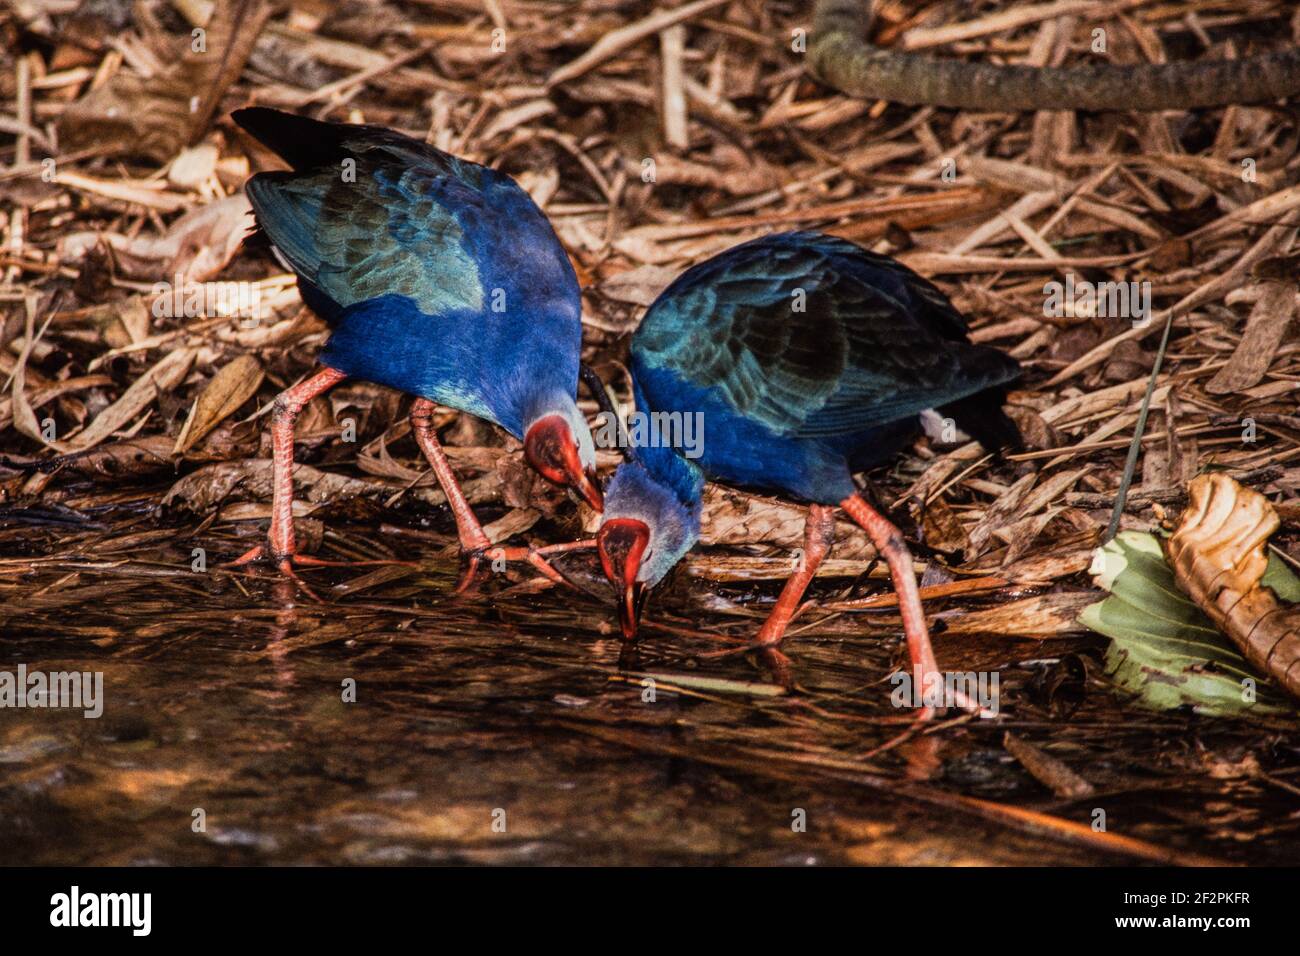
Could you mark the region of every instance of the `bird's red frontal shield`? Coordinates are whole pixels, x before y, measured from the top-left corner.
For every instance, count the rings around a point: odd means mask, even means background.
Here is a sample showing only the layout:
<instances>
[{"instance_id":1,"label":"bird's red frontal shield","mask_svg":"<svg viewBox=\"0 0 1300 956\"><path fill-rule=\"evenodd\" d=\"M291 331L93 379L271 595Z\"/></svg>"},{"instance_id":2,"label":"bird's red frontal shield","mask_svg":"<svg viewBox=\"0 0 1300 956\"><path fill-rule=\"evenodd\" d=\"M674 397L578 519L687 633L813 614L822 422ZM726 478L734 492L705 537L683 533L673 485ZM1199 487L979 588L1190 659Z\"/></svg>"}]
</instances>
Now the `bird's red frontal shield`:
<instances>
[{"instance_id":1,"label":"bird's red frontal shield","mask_svg":"<svg viewBox=\"0 0 1300 956\"><path fill-rule=\"evenodd\" d=\"M598 512L603 510L603 498L594 470L585 469L580 458L577 442L569 423L563 416L556 414L543 417L534 422L525 436L525 455L531 466L546 479L561 486L572 487L593 508Z\"/></svg>"}]
</instances>

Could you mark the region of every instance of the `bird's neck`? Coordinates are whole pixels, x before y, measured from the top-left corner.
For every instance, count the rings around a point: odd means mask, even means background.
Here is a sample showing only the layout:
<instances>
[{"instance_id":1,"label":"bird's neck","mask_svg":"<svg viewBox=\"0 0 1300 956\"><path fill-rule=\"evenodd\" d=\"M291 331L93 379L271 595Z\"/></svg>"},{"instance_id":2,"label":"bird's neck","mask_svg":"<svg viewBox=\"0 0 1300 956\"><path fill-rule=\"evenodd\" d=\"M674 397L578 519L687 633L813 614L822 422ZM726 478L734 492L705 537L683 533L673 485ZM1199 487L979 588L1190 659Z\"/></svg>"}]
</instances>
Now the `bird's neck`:
<instances>
[{"instance_id":1,"label":"bird's neck","mask_svg":"<svg viewBox=\"0 0 1300 956\"><path fill-rule=\"evenodd\" d=\"M531 392L526 395L520 406L520 419L521 433L525 435L534 422L549 415L560 415L573 424L582 422L583 418L578 408L573 394L560 387L550 387Z\"/></svg>"}]
</instances>

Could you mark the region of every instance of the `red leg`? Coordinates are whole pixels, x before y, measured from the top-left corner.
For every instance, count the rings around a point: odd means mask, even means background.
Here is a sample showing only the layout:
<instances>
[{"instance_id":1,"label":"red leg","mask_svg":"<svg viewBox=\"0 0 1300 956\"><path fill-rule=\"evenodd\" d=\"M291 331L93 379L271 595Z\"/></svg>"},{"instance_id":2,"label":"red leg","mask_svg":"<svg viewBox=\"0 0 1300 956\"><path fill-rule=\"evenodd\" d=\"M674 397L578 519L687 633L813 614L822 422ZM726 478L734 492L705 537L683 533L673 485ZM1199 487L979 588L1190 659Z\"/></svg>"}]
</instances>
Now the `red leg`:
<instances>
[{"instance_id":1,"label":"red leg","mask_svg":"<svg viewBox=\"0 0 1300 956\"><path fill-rule=\"evenodd\" d=\"M532 549L535 554L543 555L573 551L594 549L598 546L595 538L590 538L547 545Z\"/></svg>"},{"instance_id":2,"label":"red leg","mask_svg":"<svg viewBox=\"0 0 1300 956\"><path fill-rule=\"evenodd\" d=\"M267 549L259 545L237 560L234 565L248 564L267 553L284 572L292 575L291 563L296 557L295 537L292 517L293 485L294 425L303 408L315 397L324 393L346 377L342 371L326 367L320 372L281 393L275 400L271 428L273 455L273 485L272 516Z\"/></svg>"},{"instance_id":3,"label":"red leg","mask_svg":"<svg viewBox=\"0 0 1300 956\"><path fill-rule=\"evenodd\" d=\"M513 547L493 546L485 553L485 557L495 560L499 558L507 561L524 560L531 564L542 574L557 584L572 585L547 562L544 556L550 554L565 553L577 550L593 549L597 546L594 538L535 547Z\"/></svg>"},{"instance_id":4,"label":"red leg","mask_svg":"<svg viewBox=\"0 0 1300 956\"><path fill-rule=\"evenodd\" d=\"M886 559L899 602L913 673L912 678L924 687L928 675L938 673L938 665L934 656L920 599L911 557L901 533L892 523L873 508L860 495L854 494L839 503L849 516L866 531L880 555ZM922 716L929 717L933 712L927 707Z\"/></svg>"},{"instance_id":5,"label":"red leg","mask_svg":"<svg viewBox=\"0 0 1300 956\"><path fill-rule=\"evenodd\" d=\"M803 557L799 565L787 581L775 606L755 638L761 645L772 646L780 642L790 621L799 609L801 600L819 565L831 549L834 538L834 508L825 505L811 504L806 518Z\"/></svg>"},{"instance_id":6,"label":"red leg","mask_svg":"<svg viewBox=\"0 0 1300 956\"><path fill-rule=\"evenodd\" d=\"M431 466L446 497L457 523L460 542L463 550L472 553L485 551L491 544L463 493L446 456L437 439L432 423L435 404L426 398L416 398L412 406L410 417L411 426L418 444Z\"/></svg>"},{"instance_id":7,"label":"red leg","mask_svg":"<svg viewBox=\"0 0 1300 956\"><path fill-rule=\"evenodd\" d=\"M413 402L410 416L411 426L418 444L432 467L456 520L462 550L469 555L470 565L457 591L462 593L473 583L481 559L496 560L526 560L555 583L567 583L565 579L546 562L541 554L594 546L594 541L575 542L535 549L494 546L484 532L457 480L444 451L437 439L432 420L435 403L421 396Z\"/></svg>"}]
</instances>

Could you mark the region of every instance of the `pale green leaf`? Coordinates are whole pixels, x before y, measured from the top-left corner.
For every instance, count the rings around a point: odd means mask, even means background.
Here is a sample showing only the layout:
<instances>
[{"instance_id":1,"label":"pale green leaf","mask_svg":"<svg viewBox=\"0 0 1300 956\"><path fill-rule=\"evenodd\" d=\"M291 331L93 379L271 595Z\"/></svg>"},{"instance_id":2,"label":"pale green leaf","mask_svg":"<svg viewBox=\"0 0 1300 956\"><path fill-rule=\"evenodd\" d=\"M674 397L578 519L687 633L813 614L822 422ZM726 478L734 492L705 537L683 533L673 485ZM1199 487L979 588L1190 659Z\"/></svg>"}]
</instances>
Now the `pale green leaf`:
<instances>
[{"instance_id":1,"label":"pale green leaf","mask_svg":"<svg viewBox=\"0 0 1300 956\"><path fill-rule=\"evenodd\" d=\"M1092 570L1099 584L1111 592L1109 597L1084 609L1079 622L1112 640L1106 656L1107 673L1117 685L1136 694L1139 701L1157 710L1189 705L1199 713L1221 716L1278 713L1290 710L1289 702L1258 675L1208 617L1179 589L1156 536L1137 532L1123 532L1096 553ZM1279 561L1272 558L1265 578L1281 597L1292 588L1300 595L1300 581ZM1248 680L1253 682L1257 699L1250 701L1243 690Z\"/></svg>"}]
</instances>

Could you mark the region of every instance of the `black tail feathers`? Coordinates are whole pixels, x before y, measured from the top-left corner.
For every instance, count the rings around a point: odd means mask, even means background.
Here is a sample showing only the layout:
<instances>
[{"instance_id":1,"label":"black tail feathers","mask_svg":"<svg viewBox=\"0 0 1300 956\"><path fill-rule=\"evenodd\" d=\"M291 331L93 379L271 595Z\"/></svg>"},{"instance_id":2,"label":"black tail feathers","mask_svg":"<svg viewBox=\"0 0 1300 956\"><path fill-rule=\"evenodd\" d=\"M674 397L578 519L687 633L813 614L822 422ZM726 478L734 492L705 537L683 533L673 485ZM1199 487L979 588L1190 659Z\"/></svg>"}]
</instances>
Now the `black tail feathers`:
<instances>
[{"instance_id":1,"label":"black tail feathers","mask_svg":"<svg viewBox=\"0 0 1300 956\"><path fill-rule=\"evenodd\" d=\"M236 123L259 141L279 155L296 170L336 164L344 157L343 139L354 127L321 121L278 110L262 107L249 107L234 111L231 116Z\"/></svg>"}]
</instances>

